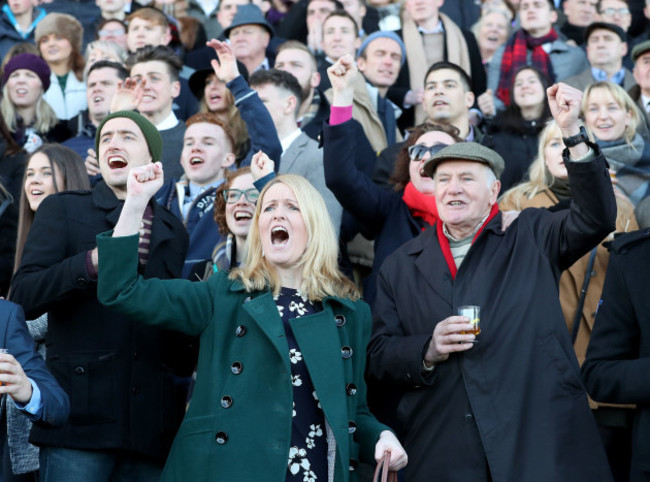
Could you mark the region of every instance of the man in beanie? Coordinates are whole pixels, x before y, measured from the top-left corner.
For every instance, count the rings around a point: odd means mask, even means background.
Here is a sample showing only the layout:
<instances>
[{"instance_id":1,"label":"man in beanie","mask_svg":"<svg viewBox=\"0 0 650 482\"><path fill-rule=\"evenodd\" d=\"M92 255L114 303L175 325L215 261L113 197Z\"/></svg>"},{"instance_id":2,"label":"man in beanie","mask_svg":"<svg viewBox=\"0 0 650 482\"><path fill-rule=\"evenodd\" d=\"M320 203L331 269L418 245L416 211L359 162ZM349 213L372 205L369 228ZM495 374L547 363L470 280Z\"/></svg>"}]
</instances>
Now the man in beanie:
<instances>
[{"instance_id":1,"label":"man in beanie","mask_svg":"<svg viewBox=\"0 0 650 482\"><path fill-rule=\"evenodd\" d=\"M351 116L360 123L369 142L375 152L379 153L388 146L403 139L397 127L397 119L401 113L400 109L386 98L387 91L396 81L401 67L404 65L406 52L403 42L394 32L386 31L377 31L365 38L357 52L357 63L358 69L363 75L354 77L354 96L350 100L353 107ZM331 105L334 95L334 91L331 87L324 93Z\"/></svg>"},{"instance_id":2,"label":"man in beanie","mask_svg":"<svg viewBox=\"0 0 650 482\"><path fill-rule=\"evenodd\" d=\"M563 159L571 181L572 199L570 208L556 212L527 208L504 232L497 202L505 159L485 146L470 142L457 143L434 153L421 151L425 174L432 176L439 221L396 251L383 263L378 280L378 293L373 308L373 332L368 348L367 377L400 394L397 409L410 462L404 475L406 480L511 481L612 481L611 473L579 373L579 369L558 297L558 281L562 270L588 252L615 228L616 202L605 158L578 123L583 93L565 84L555 84L547 90L549 105L563 136ZM468 304L481 309L468 317L464 310Z\"/></svg>"},{"instance_id":3,"label":"man in beanie","mask_svg":"<svg viewBox=\"0 0 650 482\"><path fill-rule=\"evenodd\" d=\"M35 41L41 55L48 64L51 70L51 80L50 87L45 93L44 98L54 110L60 120L69 120L87 107L83 74L84 61L82 51L83 27L77 19L70 15L59 13L49 13L37 26L35 32Z\"/></svg>"},{"instance_id":4,"label":"man in beanie","mask_svg":"<svg viewBox=\"0 0 650 482\"><path fill-rule=\"evenodd\" d=\"M47 366L70 397L71 415L67 424L60 428L45 429L35 426L30 440L41 447L41 477L45 480L119 480L158 481L171 442L184 412L184 395L175 392L170 368L182 355L182 344L178 335L146 327L100 304L96 299L97 274L102 268L97 256L95 236L113 228L120 214L126 194L127 176L130 168L161 160L162 140L156 128L140 114L128 110L107 115L97 128L96 148L103 179L91 191L65 192L50 196L40 207L24 250L23 263L14 278L12 299L23 306L29 320L48 312ZM187 248L188 238L182 223L164 208L152 201L143 219L138 270L146 278L174 278L180 276ZM194 366L190 360L189 374Z\"/></svg>"}]
</instances>

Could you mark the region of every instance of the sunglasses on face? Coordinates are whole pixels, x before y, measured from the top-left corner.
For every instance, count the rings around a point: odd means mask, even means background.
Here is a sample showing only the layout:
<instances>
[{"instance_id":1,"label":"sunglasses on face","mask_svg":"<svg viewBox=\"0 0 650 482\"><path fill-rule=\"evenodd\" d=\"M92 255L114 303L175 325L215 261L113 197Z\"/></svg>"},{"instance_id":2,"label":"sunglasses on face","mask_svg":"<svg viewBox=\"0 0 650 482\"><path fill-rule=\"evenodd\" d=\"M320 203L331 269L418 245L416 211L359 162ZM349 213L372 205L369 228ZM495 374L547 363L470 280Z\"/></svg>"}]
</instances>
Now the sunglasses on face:
<instances>
[{"instance_id":1,"label":"sunglasses on face","mask_svg":"<svg viewBox=\"0 0 650 482\"><path fill-rule=\"evenodd\" d=\"M242 195L244 195L247 201L252 204L256 204L259 197L259 192L255 189L242 190L236 189L228 189L223 192L224 200L229 204L233 204L239 201Z\"/></svg>"},{"instance_id":2,"label":"sunglasses on face","mask_svg":"<svg viewBox=\"0 0 650 482\"><path fill-rule=\"evenodd\" d=\"M449 146L446 144L439 143L432 146L428 146L421 144L417 144L413 145L408 148L408 153L411 161L418 161L422 159L427 152L432 157L444 148Z\"/></svg>"}]
</instances>

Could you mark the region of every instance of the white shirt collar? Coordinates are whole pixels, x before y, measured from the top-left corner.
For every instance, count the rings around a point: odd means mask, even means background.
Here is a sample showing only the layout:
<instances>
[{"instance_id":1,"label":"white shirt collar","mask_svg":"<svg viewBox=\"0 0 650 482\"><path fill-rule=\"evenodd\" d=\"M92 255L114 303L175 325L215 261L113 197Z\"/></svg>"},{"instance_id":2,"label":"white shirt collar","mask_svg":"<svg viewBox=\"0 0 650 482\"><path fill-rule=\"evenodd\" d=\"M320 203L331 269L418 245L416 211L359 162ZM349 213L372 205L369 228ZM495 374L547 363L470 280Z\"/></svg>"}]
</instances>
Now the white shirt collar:
<instances>
[{"instance_id":1,"label":"white shirt collar","mask_svg":"<svg viewBox=\"0 0 650 482\"><path fill-rule=\"evenodd\" d=\"M423 34L440 34L444 33L444 28L443 24L441 20L439 20L438 24L431 30L427 30L420 26L418 26L418 31Z\"/></svg>"},{"instance_id":2,"label":"white shirt collar","mask_svg":"<svg viewBox=\"0 0 650 482\"><path fill-rule=\"evenodd\" d=\"M302 131L298 128L295 128L297 129L290 134L286 136L281 140L281 144L283 153L287 151L287 150L291 145L300 135Z\"/></svg>"},{"instance_id":3,"label":"white shirt collar","mask_svg":"<svg viewBox=\"0 0 650 482\"><path fill-rule=\"evenodd\" d=\"M641 97L642 103L646 111L646 112L650 112L650 108L648 105L650 102L650 97L644 96L646 95L641 94Z\"/></svg>"},{"instance_id":4,"label":"white shirt collar","mask_svg":"<svg viewBox=\"0 0 650 482\"><path fill-rule=\"evenodd\" d=\"M159 131L164 130L170 129L174 127L179 123L178 118L177 118L172 110L169 115L168 117L167 117L161 122L155 126Z\"/></svg>"}]
</instances>

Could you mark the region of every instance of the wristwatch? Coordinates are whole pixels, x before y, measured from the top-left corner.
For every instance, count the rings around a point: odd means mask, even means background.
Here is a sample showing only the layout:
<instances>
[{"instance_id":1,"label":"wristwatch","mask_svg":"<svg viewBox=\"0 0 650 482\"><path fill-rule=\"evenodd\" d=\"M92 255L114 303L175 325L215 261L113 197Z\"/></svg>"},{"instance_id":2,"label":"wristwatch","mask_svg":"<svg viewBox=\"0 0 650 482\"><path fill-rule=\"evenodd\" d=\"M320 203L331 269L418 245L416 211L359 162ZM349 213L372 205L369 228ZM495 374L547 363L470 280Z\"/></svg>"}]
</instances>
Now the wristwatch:
<instances>
[{"instance_id":1,"label":"wristwatch","mask_svg":"<svg viewBox=\"0 0 650 482\"><path fill-rule=\"evenodd\" d=\"M564 144L567 148L573 147L583 142L588 141L588 136L584 126L580 126L580 132L573 136L567 137L563 137L562 140Z\"/></svg>"}]
</instances>

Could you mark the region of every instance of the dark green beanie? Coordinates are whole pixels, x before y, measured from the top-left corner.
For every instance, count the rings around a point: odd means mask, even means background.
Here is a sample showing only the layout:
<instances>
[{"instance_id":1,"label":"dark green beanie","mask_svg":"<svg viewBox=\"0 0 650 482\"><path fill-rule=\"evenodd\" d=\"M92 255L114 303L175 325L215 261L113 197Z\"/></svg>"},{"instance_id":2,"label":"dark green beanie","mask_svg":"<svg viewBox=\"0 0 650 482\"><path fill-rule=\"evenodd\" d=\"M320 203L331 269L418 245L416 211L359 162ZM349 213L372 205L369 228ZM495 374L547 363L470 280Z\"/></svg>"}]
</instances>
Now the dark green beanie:
<instances>
[{"instance_id":1,"label":"dark green beanie","mask_svg":"<svg viewBox=\"0 0 650 482\"><path fill-rule=\"evenodd\" d=\"M95 150L99 160L99 144L102 129L106 122L114 118L127 118L135 122L141 130L145 138L151 155L154 162L161 160L162 154L162 139L160 133L153 124L140 114L134 111L117 111L106 116L99 125L97 129L95 143Z\"/></svg>"}]
</instances>

